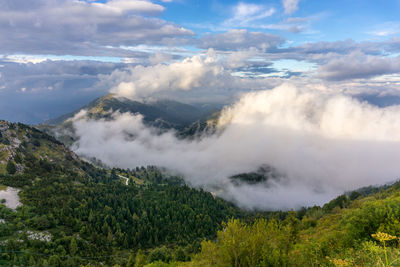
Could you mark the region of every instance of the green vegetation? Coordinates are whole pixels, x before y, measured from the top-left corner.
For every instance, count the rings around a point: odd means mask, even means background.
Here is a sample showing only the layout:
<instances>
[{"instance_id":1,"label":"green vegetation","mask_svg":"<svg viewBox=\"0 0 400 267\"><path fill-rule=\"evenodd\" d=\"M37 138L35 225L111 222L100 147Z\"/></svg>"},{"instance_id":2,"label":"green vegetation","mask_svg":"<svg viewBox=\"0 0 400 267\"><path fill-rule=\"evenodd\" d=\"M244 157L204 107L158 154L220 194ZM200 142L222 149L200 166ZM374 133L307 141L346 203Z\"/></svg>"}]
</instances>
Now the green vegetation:
<instances>
[{"instance_id":1,"label":"green vegetation","mask_svg":"<svg viewBox=\"0 0 400 267\"><path fill-rule=\"evenodd\" d=\"M159 169L151 167L128 170L115 169L109 170L97 168L90 164L82 161L62 145L51 137L27 126L14 124L10 124L6 135L14 135L25 141L11 149L8 162L17 162L22 170L12 172L8 171L0 175L0 184L21 189L20 197L23 204L15 213L1 205L0 217L7 222L0 224L0 259L4 265L21 265L25 261L31 266L78 266L83 263L97 266L118 264L125 266L130 258L143 258L153 260L183 260L190 259L190 255L199 250L201 241L205 238L213 238L223 222L232 217L241 217L244 213L230 204L213 196L207 192L190 188L184 184L180 178L167 176ZM131 182L126 185L119 175L130 178ZM136 255L137 250L145 256Z\"/></svg>"},{"instance_id":2,"label":"green vegetation","mask_svg":"<svg viewBox=\"0 0 400 267\"><path fill-rule=\"evenodd\" d=\"M7 173L12 175L13 174L16 172L16 167L13 161L9 160L6 166L6 169Z\"/></svg>"},{"instance_id":3,"label":"green vegetation","mask_svg":"<svg viewBox=\"0 0 400 267\"><path fill-rule=\"evenodd\" d=\"M379 188L370 187L338 197L321 207L304 208L298 211L261 213L257 212L245 212L205 191L190 188L178 177L171 177L161 169L152 166L135 168L130 170L98 168L80 159L52 137L26 125L0 122L2 139L9 145L1 144L5 155L0 163L0 191L8 186L19 188L22 205L14 212L0 203L0 266L7 266L164 266L379 266L400 266L399 236L400 232L400 184ZM274 177L274 170L266 167L254 173L240 175L233 177L238 183L255 183Z\"/></svg>"},{"instance_id":4,"label":"green vegetation","mask_svg":"<svg viewBox=\"0 0 400 267\"><path fill-rule=\"evenodd\" d=\"M230 220L218 234L216 239L203 241L201 251L188 263L174 263L170 266L313 266L400 266L400 251L399 247L400 225L400 184L396 184L387 190L366 197L362 197L352 200L345 195L339 197L322 207L314 207L305 211L289 212L285 219L258 219L251 223L246 223L241 220L235 219Z\"/></svg>"}]
</instances>

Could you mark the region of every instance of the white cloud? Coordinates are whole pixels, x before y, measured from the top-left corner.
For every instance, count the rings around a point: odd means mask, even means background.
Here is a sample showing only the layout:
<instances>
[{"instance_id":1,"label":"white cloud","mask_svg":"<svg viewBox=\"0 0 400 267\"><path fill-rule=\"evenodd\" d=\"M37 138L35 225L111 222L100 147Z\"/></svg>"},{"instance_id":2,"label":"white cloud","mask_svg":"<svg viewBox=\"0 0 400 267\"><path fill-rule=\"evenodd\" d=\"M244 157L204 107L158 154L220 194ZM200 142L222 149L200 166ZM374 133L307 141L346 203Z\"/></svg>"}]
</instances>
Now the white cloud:
<instances>
[{"instance_id":1,"label":"white cloud","mask_svg":"<svg viewBox=\"0 0 400 267\"><path fill-rule=\"evenodd\" d=\"M214 48L214 49L227 51L228 50L242 50L250 48L255 48L265 51L271 48L273 49L282 44L285 41L282 37L272 34L260 32L250 32L245 29L233 29L226 32L217 34L208 34L201 38L201 42L199 46L202 48Z\"/></svg>"},{"instance_id":2,"label":"white cloud","mask_svg":"<svg viewBox=\"0 0 400 267\"><path fill-rule=\"evenodd\" d=\"M173 90L190 90L194 88L204 87L208 86L217 81L216 76L222 75L223 71L223 67L217 63L216 58L211 49L205 57L199 55L189 58L187 58L180 62L176 62L169 65L158 64L158 65L146 67L142 66L137 66L130 69L128 73L124 73L118 72L114 74L117 80L117 86L110 91L123 97L132 98L138 98L150 95L158 91Z\"/></svg>"},{"instance_id":3,"label":"white cloud","mask_svg":"<svg viewBox=\"0 0 400 267\"><path fill-rule=\"evenodd\" d=\"M172 55L160 52L157 52L155 53L149 57L149 60L152 65L162 64L163 63L167 63L171 61L173 57L172 56Z\"/></svg>"},{"instance_id":4,"label":"white cloud","mask_svg":"<svg viewBox=\"0 0 400 267\"><path fill-rule=\"evenodd\" d=\"M373 30L367 32L370 34L382 37L390 36L398 34L400 31L400 22L396 21L390 21L373 27Z\"/></svg>"},{"instance_id":5,"label":"white cloud","mask_svg":"<svg viewBox=\"0 0 400 267\"><path fill-rule=\"evenodd\" d=\"M141 44L158 44L163 43L165 39L191 36L194 32L177 25L152 16L160 14L166 8L150 1L138 0L114 0L103 3L95 2L57 0L51 1L37 0L34 5L26 1L16 0L11 4L5 4L0 11L0 38L3 40L0 45L0 50L4 53L56 54L83 55L104 54L108 55L118 49L109 49L112 47L127 46ZM34 36L34 38L27 38L27 36Z\"/></svg>"},{"instance_id":6,"label":"white cloud","mask_svg":"<svg viewBox=\"0 0 400 267\"><path fill-rule=\"evenodd\" d=\"M201 54L168 64L159 64L151 66L144 66L140 65L127 68L124 70L116 70L110 75L100 75L100 81L98 85L105 88L111 88L110 92L117 94L119 96L137 100L148 97L153 98L179 98L179 100L192 102L195 97L200 101L207 101L215 102L216 100L224 102L236 97L238 94L252 90L257 90L270 88L282 82L275 78L262 78L258 79L248 78L240 78L232 75L232 69L240 67L264 65L268 66L270 63L262 61L257 63L249 60L250 58L258 53L255 49L239 51L232 53L222 54L218 54L213 49L209 49L206 54ZM155 61L164 60L163 55L158 58L150 58Z\"/></svg>"},{"instance_id":7,"label":"white cloud","mask_svg":"<svg viewBox=\"0 0 400 267\"><path fill-rule=\"evenodd\" d=\"M349 79L368 78L385 74L400 73L400 56L394 58L368 55L366 55L360 51L354 51L347 55L333 57L325 64L319 67L317 75L322 78L330 80L344 80Z\"/></svg>"},{"instance_id":8,"label":"white cloud","mask_svg":"<svg viewBox=\"0 0 400 267\"><path fill-rule=\"evenodd\" d=\"M4 56L4 61L19 63L27 64L28 63L36 64L44 62L49 59L45 57L36 56L22 55L10 55L5 57Z\"/></svg>"},{"instance_id":9,"label":"white cloud","mask_svg":"<svg viewBox=\"0 0 400 267\"><path fill-rule=\"evenodd\" d=\"M252 22L264 19L271 16L275 13L275 8L268 8L267 6L255 4L251 4L240 2L233 9L233 17L225 21L223 25L227 27L236 27L238 26L243 27L247 26Z\"/></svg>"},{"instance_id":10,"label":"white cloud","mask_svg":"<svg viewBox=\"0 0 400 267\"><path fill-rule=\"evenodd\" d=\"M289 15L292 14L298 10L298 5L300 0L282 0L282 2L284 9L284 13Z\"/></svg>"},{"instance_id":11,"label":"white cloud","mask_svg":"<svg viewBox=\"0 0 400 267\"><path fill-rule=\"evenodd\" d=\"M100 3L96 3L93 5L97 5L107 9L111 8L118 12L134 12L146 14L158 14L164 11L166 9L162 6L148 1L132 0L114 0L107 2L104 4Z\"/></svg>"},{"instance_id":12,"label":"white cloud","mask_svg":"<svg viewBox=\"0 0 400 267\"><path fill-rule=\"evenodd\" d=\"M321 204L346 191L373 184L380 184L398 179L400 171L398 160L400 156L400 106L380 108L363 103L341 94L312 89L300 89L287 84L269 91L263 91L246 94L234 105L223 112L219 122L219 133L192 141L177 139L172 131L162 134L143 125L141 115L123 114L115 113L112 120L88 120L83 116L75 119L74 125L80 138L73 149L79 154L100 159L109 165L127 168L143 165L154 165L166 167L183 175L190 184L214 191L225 198L237 202L243 207L269 209L295 208L317 204ZM228 177L238 173L254 171L260 166L266 164L275 168L280 175L278 179L271 179L264 184L235 186Z\"/></svg>"},{"instance_id":13,"label":"white cloud","mask_svg":"<svg viewBox=\"0 0 400 267\"><path fill-rule=\"evenodd\" d=\"M268 29L281 30L285 30L294 33L298 33L307 30L310 19L311 18L305 18L298 17L294 18L288 18L285 20L279 23L275 24L262 25L262 28Z\"/></svg>"}]
</instances>

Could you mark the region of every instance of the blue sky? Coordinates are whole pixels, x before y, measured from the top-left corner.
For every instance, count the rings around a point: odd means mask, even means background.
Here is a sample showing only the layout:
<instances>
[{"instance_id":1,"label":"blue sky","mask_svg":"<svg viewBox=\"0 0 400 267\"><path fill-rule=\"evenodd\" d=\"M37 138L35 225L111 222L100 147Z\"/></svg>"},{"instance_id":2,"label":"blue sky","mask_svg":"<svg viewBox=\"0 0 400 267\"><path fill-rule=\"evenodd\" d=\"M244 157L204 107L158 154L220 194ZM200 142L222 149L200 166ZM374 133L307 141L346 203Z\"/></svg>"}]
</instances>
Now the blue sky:
<instances>
[{"instance_id":1,"label":"blue sky","mask_svg":"<svg viewBox=\"0 0 400 267\"><path fill-rule=\"evenodd\" d=\"M214 102L229 103L245 91L269 89L286 82L293 83L299 86L313 86L327 90L339 90L355 95L397 96L400 89L400 18L400 0L351 0L324 1L302 0L246 1L209 0L115 0L105 1L39 0L34 2L22 0L0 0L0 118L35 123L66 113L95 98L110 92L134 99L143 98L173 98L187 102Z\"/></svg>"}]
</instances>

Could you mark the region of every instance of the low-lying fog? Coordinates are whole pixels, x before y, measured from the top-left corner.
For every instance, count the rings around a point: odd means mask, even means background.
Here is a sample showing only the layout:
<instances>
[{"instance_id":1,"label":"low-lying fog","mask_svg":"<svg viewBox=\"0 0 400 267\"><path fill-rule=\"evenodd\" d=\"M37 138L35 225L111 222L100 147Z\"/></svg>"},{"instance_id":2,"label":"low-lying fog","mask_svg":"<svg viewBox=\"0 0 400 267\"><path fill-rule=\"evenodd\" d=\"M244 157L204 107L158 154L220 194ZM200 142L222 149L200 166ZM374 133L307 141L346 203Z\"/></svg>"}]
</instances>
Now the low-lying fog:
<instances>
[{"instance_id":1,"label":"low-lying fog","mask_svg":"<svg viewBox=\"0 0 400 267\"><path fill-rule=\"evenodd\" d=\"M108 165L125 168L150 165L162 166L183 176L189 184L215 192L225 199L230 200L245 208L270 209L288 209L325 203L343 192L365 186L386 183L400 178L400 106L380 108L341 94L309 89L304 90L290 85L283 85L271 90L259 91L245 94L233 105L223 111L219 119L217 134L189 141L178 139L172 131L161 134L156 130L144 125L141 115L115 112L112 120L88 120L84 111L75 116L73 124L80 139L72 146L76 153L89 157L96 157ZM254 171L263 165L270 165L282 175L279 179L271 179L262 184L252 185L234 185L228 177L236 174Z\"/></svg>"}]
</instances>

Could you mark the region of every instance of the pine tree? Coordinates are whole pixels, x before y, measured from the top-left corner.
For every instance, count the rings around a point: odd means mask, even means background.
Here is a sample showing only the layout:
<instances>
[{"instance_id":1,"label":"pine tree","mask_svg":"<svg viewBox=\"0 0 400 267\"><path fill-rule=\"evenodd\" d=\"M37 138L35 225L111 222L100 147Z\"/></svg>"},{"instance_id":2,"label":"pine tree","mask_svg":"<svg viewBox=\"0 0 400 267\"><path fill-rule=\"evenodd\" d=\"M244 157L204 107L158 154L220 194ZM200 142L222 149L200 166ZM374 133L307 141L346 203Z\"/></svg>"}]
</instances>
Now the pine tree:
<instances>
[{"instance_id":1,"label":"pine tree","mask_svg":"<svg viewBox=\"0 0 400 267\"><path fill-rule=\"evenodd\" d=\"M14 163L10 160L9 160L6 167L7 172L12 175L13 174L16 172L16 167Z\"/></svg>"},{"instance_id":2,"label":"pine tree","mask_svg":"<svg viewBox=\"0 0 400 267\"><path fill-rule=\"evenodd\" d=\"M72 238L70 242L70 248L69 246L70 253L73 257L78 251L78 248L77 243L75 238Z\"/></svg>"}]
</instances>

